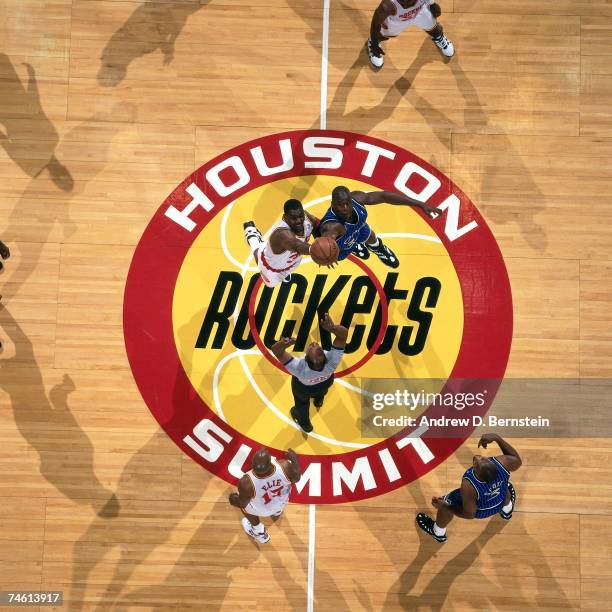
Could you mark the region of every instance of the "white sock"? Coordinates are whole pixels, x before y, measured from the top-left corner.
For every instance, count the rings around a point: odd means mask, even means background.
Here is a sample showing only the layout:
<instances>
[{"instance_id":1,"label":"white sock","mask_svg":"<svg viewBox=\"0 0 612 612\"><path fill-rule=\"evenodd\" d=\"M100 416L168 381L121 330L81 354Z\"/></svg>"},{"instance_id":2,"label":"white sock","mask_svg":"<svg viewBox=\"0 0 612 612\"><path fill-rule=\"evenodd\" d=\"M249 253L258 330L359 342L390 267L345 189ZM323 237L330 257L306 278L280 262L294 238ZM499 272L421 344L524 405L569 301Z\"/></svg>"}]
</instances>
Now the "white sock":
<instances>
[{"instance_id":1,"label":"white sock","mask_svg":"<svg viewBox=\"0 0 612 612\"><path fill-rule=\"evenodd\" d=\"M446 528L443 528L439 527L435 522L433 526L433 531L434 535L439 536L441 536L445 535L446 531Z\"/></svg>"},{"instance_id":2,"label":"white sock","mask_svg":"<svg viewBox=\"0 0 612 612\"><path fill-rule=\"evenodd\" d=\"M263 533L265 528L263 523L261 521L258 525L254 526L252 526L253 530L256 534L261 534Z\"/></svg>"},{"instance_id":3,"label":"white sock","mask_svg":"<svg viewBox=\"0 0 612 612\"><path fill-rule=\"evenodd\" d=\"M368 245L371 247L376 248L380 245L380 240L377 238L375 242Z\"/></svg>"},{"instance_id":4,"label":"white sock","mask_svg":"<svg viewBox=\"0 0 612 612\"><path fill-rule=\"evenodd\" d=\"M249 235L251 236L246 238L250 248L254 253L254 251L259 249L262 243L260 239L255 235L250 234L252 235Z\"/></svg>"},{"instance_id":5,"label":"white sock","mask_svg":"<svg viewBox=\"0 0 612 612\"><path fill-rule=\"evenodd\" d=\"M511 500L507 505L502 507L502 511L505 513L509 513L512 509L513 508L513 504Z\"/></svg>"}]
</instances>

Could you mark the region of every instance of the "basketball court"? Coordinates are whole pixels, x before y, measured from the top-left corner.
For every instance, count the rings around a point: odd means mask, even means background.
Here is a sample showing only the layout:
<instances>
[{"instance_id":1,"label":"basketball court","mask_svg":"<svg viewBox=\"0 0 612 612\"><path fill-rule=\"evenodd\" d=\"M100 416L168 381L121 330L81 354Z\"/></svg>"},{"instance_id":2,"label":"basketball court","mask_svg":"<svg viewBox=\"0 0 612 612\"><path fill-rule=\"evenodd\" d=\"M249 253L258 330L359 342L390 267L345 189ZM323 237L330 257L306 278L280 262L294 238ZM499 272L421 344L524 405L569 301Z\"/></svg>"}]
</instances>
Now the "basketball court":
<instances>
[{"instance_id":1,"label":"basketball court","mask_svg":"<svg viewBox=\"0 0 612 612\"><path fill-rule=\"evenodd\" d=\"M431 498L456 488L476 452L477 438L388 438L365 435L360 423L364 379L600 379L612 376L612 67L612 6L607 1L441 0L442 23L457 52L449 62L417 28L386 44L385 66L375 73L364 50L375 0L254 0L249 5L232 0L5 0L0 11L0 210L0 238L12 251L0 275L0 377L0 591L64 591L63 609L77 610L603 610L610 607L612 483L612 437L511 437L524 465L512 478L519 498L512 520L454 521L442 546L416 529L415 514L431 510ZM291 284L272 291L261 284L241 224L252 218L264 234L280 218L284 200L297 197L311 214L322 217L338 184L357 190L401 190L428 198L445 212L432 221L413 209L382 204L369 209L368 223L397 254L402 265L391 271L374 256L365 262L346 260L331 271L304 260ZM306 437L292 421L290 379L263 347L281 335L297 335L296 355L312 340L323 341L316 320L322 304L337 321L350 312L351 332L341 372L319 412L310 408L314 432ZM247 537L227 496L257 447L296 450L309 474L280 519L266 522L272 541L262 546Z\"/></svg>"}]
</instances>

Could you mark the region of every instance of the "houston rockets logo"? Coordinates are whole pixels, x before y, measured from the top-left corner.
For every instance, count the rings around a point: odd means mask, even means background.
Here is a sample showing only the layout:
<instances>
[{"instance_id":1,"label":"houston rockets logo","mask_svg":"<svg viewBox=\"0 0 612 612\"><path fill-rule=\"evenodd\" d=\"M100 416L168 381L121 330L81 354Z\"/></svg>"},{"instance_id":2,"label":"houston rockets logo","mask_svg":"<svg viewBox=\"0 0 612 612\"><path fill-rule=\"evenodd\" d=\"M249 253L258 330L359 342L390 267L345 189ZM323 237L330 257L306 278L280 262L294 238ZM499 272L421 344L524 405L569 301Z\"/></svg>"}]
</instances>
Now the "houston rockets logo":
<instances>
[{"instance_id":1,"label":"houston rockets logo","mask_svg":"<svg viewBox=\"0 0 612 612\"><path fill-rule=\"evenodd\" d=\"M278 457L290 446L301 455L303 476L292 493L293 502L336 503L379 495L419 478L447 458L464 440L428 436L408 429L388 439L363 438L360 426L361 378L502 379L507 362L512 337L512 308L509 281L500 251L487 225L470 200L443 174L411 153L386 142L353 133L309 130L275 134L246 143L203 165L174 190L155 214L137 246L128 276L124 305L124 330L127 353L136 382L151 412L175 443L204 468L232 483L249 467L253 451L265 445ZM428 219L417 209L382 204L368 207L368 225L398 254L400 268L386 268L375 255L364 261L351 257L330 271L305 258L288 282L271 289L263 285L243 234L242 222L253 219L264 234L281 218L284 200L297 197L307 211L320 218L330 205L330 193L337 184L361 191L383 190L407 194L441 210L437 219ZM323 311L350 328L346 351L335 382L320 409L310 408L314 431L306 437L288 416L292 403L290 379L266 349L281 336L295 336L294 354L299 356L313 339L328 345L330 337L321 337L317 317ZM494 395L490 393L480 413L484 415Z\"/></svg>"}]
</instances>

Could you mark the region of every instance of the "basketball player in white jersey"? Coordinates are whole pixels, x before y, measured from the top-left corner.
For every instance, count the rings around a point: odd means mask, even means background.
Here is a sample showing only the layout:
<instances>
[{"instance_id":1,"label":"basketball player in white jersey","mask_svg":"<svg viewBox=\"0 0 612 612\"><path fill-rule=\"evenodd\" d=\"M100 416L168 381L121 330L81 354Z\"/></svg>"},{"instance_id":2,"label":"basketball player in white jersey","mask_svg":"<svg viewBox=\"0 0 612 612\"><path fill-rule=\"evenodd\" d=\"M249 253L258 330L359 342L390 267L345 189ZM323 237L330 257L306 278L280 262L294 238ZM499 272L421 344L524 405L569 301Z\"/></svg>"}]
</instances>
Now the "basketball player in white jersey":
<instances>
[{"instance_id":1,"label":"basketball player in white jersey","mask_svg":"<svg viewBox=\"0 0 612 612\"><path fill-rule=\"evenodd\" d=\"M384 63L384 52L380 46L381 42L397 36L410 26L414 25L424 30L432 39L434 43L446 57L452 57L454 53L454 45L444 36L443 27L436 20L441 14L441 7L432 0L382 0L372 17L370 36L367 42L367 50L371 64L376 68L381 68Z\"/></svg>"},{"instance_id":2,"label":"basketball player in white jersey","mask_svg":"<svg viewBox=\"0 0 612 612\"><path fill-rule=\"evenodd\" d=\"M269 287L273 287L284 281L288 281L292 273L301 263L303 255L308 255L310 251L310 246L308 242L314 228L318 223L317 219L303 210L302 203L295 199L285 201L283 219L272 227L268 241L264 241L263 237L252 220L244 223L245 237L257 262L263 282Z\"/></svg>"},{"instance_id":3,"label":"basketball player in white jersey","mask_svg":"<svg viewBox=\"0 0 612 612\"><path fill-rule=\"evenodd\" d=\"M230 504L240 509L244 515L241 522L244 530L247 534L258 542L263 544L269 541L270 537L259 517L279 517L288 503L293 483L297 483L301 476L301 469L297 455L291 448L287 451L285 459L278 460L272 457L268 451L262 448L253 455L252 468L241 477L238 484L238 492L230 493L229 500Z\"/></svg>"}]
</instances>

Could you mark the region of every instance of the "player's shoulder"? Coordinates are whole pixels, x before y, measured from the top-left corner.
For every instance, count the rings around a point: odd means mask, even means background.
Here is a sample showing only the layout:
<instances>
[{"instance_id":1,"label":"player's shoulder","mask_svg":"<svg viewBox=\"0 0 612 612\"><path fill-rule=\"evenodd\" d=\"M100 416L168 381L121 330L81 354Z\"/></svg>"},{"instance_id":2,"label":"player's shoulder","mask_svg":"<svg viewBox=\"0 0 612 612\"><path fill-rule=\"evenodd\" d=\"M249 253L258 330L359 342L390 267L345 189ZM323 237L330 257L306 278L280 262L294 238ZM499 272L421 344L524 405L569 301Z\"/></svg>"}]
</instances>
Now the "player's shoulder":
<instances>
[{"instance_id":1,"label":"player's shoulder","mask_svg":"<svg viewBox=\"0 0 612 612\"><path fill-rule=\"evenodd\" d=\"M397 12L396 6L392 0L381 0L378 8L387 15L395 15Z\"/></svg>"},{"instance_id":2,"label":"player's shoulder","mask_svg":"<svg viewBox=\"0 0 612 612\"><path fill-rule=\"evenodd\" d=\"M241 476L239 480L239 489L245 492L254 493L254 483L248 471Z\"/></svg>"}]
</instances>

